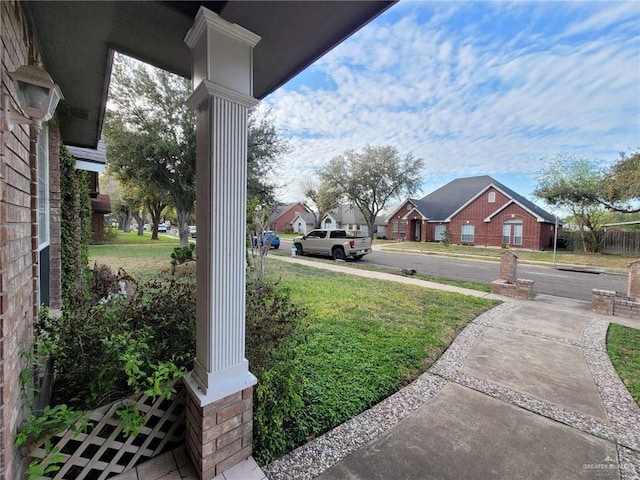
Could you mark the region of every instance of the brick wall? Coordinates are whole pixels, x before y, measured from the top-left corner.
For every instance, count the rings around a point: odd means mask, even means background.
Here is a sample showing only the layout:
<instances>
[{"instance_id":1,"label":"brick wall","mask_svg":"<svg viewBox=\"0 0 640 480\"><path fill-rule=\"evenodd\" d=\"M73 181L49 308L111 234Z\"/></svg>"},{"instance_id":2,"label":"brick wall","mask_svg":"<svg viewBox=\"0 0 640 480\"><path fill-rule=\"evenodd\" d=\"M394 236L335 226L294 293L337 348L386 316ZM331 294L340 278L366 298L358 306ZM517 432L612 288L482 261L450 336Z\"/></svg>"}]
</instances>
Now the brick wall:
<instances>
[{"instance_id":1,"label":"brick wall","mask_svg":"<svg viewBox=\"0 0 640 480\"><path fill-rule=\"evenodd\" d=\"M56 126L53 122L49 122L49 172L50 194L50 279L49 287L50 291L50 307L53 309L61 309L61 304L61 233L60 186L60 163L59 159L60 143L60 137L59 132Z\"/></svg>"},{"instance_id":2,"label":"brick wall","mask_svg":"<svg viewBox=\"0 0 640 480\"><path fill-rule=\"evenodd\" d=\"M31 343L33 318L37 314L38 264L37 207L37 184L35 151L36 129L27 125L17 125L9 132L3 110L0 114L0 450L0 478L15 479L22 478L24 463L14 447L15 432L27 412L23 402L19 375L25 366L19 352L24 346ZM20 2L7 0L0 2L0 80L1 84L0 105L8 97L12 105L16 105L16 90L7 72L16 70L19 66L34 63L37 51L33 34L29 29L26 17ZM50 158L51 169L50 176L54 187L51 197L53 203L59 201L59 174L57 154L58 135L54 126L50 135L50 147L54 153ZM52 236L52 247L59 274L59 233ZM59 279L52 282L54 297L59 303ZM57 223L59 232L59 208L52 213L52 226Z\"/></svg>"},{"instance_id":3,"label":"brick wall","mask_svg":"<svg viewBox=\"0 0 640 480\"><path fill-rule=\"evenodd\" d=\"M253 387L250 387L201 408L198 400L187 387L187 425L186 442L191 459L200 478L211 478L215 477L232 466L248 458L252 453L253 421L252 413L253 409Z\"/></svg>"},{"instance_id":4,"label":"brick wall","mask_svg":"<svg viewBox=\"0 0 640 480\"><path fill-rule=\"evenodd\" d=\"M502 246L503 224L505 220L518 219L522 221L523 229L523 238L522 245L512 246L516 248L539 249L552 247L553 233L553 224L541 223L527 211L516 204L507 205L499 214L492 216L490 223L484 220L512 200L494 188L490 188L453 217L446 227L451 233L451 240L453 244L462 244L461 235L462 225L467 224L474 226L474 238L473 245L484 246ZM414 220L421 219L421 215L413 214L409 216L405 235L393 232L393 220L400 222L414 205L407 199L391 218L387 224L387 236L391 239L403 239L414 241L415 224ZM437 224L424 222L421 234L421 241L435 241L435 228ZM489 202L489 193L495 194L494 202Z\"/></svg>"},{"instance_id":5,"label":"brick wall","mask_svg":"<svg viewBox=\"0 0 640 480\"><path fill-rule=\"evenodd\" d=\"M592 308L595 312L608 315L619 316L634 319L640 319L640 299L637 298L624 296L614 291L599 289L592 289Z\"/></svg>"}]
</instances>

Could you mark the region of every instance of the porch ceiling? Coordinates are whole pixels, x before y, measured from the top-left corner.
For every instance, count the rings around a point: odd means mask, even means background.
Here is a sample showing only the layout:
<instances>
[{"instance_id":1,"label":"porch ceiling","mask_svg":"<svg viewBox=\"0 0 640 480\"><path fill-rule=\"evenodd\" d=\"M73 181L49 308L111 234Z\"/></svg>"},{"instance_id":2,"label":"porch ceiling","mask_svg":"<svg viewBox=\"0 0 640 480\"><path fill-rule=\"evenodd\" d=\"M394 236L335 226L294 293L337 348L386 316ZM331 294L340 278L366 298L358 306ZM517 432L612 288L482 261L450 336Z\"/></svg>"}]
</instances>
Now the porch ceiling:
<instances>
[{"instance_id":1,"label":"porch ceiling","mask_svg":"<svg viewBox=\"0 0 640 480\"><path fill-rule=\"evenodd\" d=\"M357 1L171 1L162 2L84 1L26 1L25 5L38 37L45 66L66 97L58 109L61 132L66 145L95 148L99 139L105 107L111 63L111 51L116 50L190 79L191 57L184 39L201 5L217 13L223 18L250 30L263 37L254 50L254 96L260 99L272 92L328 51L392 5L396 1Z\"/></svg>"}]
</instances>

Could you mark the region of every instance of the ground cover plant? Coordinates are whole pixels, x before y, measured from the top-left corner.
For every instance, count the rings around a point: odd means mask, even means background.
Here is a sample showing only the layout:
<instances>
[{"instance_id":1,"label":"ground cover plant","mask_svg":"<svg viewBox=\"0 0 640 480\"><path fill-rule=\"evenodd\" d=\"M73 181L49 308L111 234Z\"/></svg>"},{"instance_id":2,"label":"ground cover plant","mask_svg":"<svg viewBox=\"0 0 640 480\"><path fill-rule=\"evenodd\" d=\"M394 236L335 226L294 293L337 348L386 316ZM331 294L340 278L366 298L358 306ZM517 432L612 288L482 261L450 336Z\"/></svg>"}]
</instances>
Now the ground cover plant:
<instances>
[{"instance_id":1,"label":"ground cover plant","mask_svg":"<svg viewBox=\"0 0 640 480\"><path fill-rule=\"evenodd\" d=\"M607 335L607 352L618 374L636 402L640 407L640 330L627 327L615 323L611 323Z\"/></svg>"},{"instance_id":2,"label":"ground cover plant","mask_svg":"<svg viewBox=\"0 0 640 480\"><path fill-rule=\"evenodd\" d=\"M302 407L294 416L295 421L285 440L286 447L291 448L332 428L375 404L414 379L433 363L468 322L498 302L458 295L390 282L350 276L272 260L269 265L268 276L289 289L293 303L304 305L307 311L307 340L298 347L298 367L305 384L302 394ZM263 462L269 459L258 454L258 459Z\"/></svg>"}]
</instances>

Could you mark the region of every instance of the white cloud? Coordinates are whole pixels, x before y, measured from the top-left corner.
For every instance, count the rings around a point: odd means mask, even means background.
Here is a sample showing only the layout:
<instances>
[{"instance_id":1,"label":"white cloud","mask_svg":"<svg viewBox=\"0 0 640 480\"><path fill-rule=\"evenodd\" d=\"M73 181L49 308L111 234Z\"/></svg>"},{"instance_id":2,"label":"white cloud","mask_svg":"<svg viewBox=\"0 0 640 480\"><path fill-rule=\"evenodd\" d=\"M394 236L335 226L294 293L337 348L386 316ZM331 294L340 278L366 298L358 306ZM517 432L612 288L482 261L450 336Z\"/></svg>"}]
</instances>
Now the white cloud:
<instances>
[{"instance_id":1,"label":"white cloud","mask_svg":"<svg viewBox=\"0 0 640 480\"><path fill-rule=\"evenodd\" d=\"M543 3L505 3L442 4L412 2L394 7L379 21L374 22L310 67L327 80L327 84L311 84L294 89L282 88L266 99L280 129L291 140L292 152L283 162L276 176L288 187L283 192L283 200L300 200L299 180L313 174L313 169L346 150L370 144L392 144L427 161L427 184L439 176L511 173L530 178L543 166L546 158L567 150L593 158L616 159L618 150L640 146L640 52L639 31L640 12L625 2L608 9L607 4ZM556 17L563 19L561 24L548 27Z\"/></svg>"}]
</instances>

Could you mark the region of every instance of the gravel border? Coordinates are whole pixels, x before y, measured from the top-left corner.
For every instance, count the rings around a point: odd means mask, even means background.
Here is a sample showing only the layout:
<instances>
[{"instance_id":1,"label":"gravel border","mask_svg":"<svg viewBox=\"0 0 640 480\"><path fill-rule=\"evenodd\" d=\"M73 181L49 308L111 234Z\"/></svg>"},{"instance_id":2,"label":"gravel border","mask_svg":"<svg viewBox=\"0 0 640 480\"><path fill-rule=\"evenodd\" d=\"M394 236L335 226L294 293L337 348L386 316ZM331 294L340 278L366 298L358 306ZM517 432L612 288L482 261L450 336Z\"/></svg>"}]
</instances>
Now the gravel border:
<instances>
[{"instance_id":1,"label":"gravel border","mask_svg":"<svg viewBox=\"0 0 640 480\"><path fill-rule=\"evenodd\" d=\"M585 360L593 378L612 425L612 429L618 443L640 452L640 409L620 379L606 352L606 335L609 323L605 320L593 319L584 331L583 336L584 345L583 350Z\"/></svg>"},{"instance_id":2,"label":"gravel border","mask_svg":"<svg viewBox=\"0 0 640 480\"><path fill-rule=\"evenodd\" d=\"M379 436L415 410L428 402L450 381L454 382L601 438L617 443L621 480L640 480L640 410L618 376L606 352L606 335L609 322L600 318L592 318L583 331L580 341L497 323L498 318L520 308L521 304L514 302L507 302L485 312L469 323L430 370L408 386L368 410L263 468L266 475L270 480L310 479L318 475L351 453ZM537 337L558 343L581 347L586 363L593 378L609 419L610 425L585 414L577 413L551 403L463 373L462 369L471 350L487 328L495 328Z\"/></svg>"}]
</instances>

